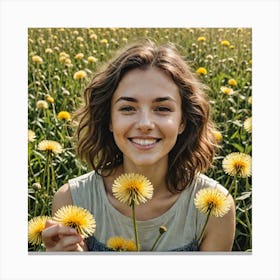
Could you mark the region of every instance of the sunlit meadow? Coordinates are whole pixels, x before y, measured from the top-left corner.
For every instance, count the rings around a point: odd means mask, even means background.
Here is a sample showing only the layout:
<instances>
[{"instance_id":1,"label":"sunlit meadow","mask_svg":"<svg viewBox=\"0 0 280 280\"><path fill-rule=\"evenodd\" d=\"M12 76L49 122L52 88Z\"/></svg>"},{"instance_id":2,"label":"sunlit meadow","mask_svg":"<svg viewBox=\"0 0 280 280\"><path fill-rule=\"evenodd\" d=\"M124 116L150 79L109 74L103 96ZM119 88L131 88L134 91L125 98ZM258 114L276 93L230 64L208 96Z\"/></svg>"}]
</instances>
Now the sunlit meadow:
<instances>
[{"instance_id":1,"label":"sunlit meadow","mask_svg":"<svg viewBox=\"0 0 280 280\"><path fill-rule=\"evenodd\" d=\"M212 107L212 117L216 125L217 130L215 134L221 148L215 159L214 164L207 174L229 189L236 202L236 232L233 251L252 251L252 193L251 174L248 170L248 162L242 161L244 154L250 156L252 151L252 62L251 29L238 28L138 28L32 28L28 32L28 214L28 220L39 215L51 216L51 208L52 198L57 189L69 179L80 175L88 171L86 165L78 161L75 152L73 135L75 124L72 113L81 105L83 88L101 65L112 57L118 49L131 42L144 38L150 38L158 42L173 42L205 85ZM30 251L43 249L36 245L29 245ZM228 157L231 153L242 153L238 158ZM222 163L226 157L234 159L226 165Z\"/></svg>"}]
</instances>

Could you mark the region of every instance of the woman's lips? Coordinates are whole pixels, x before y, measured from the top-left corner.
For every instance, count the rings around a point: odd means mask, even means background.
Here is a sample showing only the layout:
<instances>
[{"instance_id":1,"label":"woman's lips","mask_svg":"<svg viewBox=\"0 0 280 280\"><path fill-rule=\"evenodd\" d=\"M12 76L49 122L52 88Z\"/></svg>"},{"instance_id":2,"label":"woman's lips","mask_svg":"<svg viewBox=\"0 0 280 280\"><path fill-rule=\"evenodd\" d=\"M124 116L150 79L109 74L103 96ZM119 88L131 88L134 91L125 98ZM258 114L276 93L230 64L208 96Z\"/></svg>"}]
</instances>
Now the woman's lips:
<instances>
[{"instance_id":1,"label":"woman's lips","mask_svg":"<svg viewBox=\"0 0 280 280\"><path fill-rule=\"evenodd\" d=\"M158 138L129 138L129 140L133 143L142 147L149 147L155 144L159 141L161 140Z\"/></svg>"}]
</instances>

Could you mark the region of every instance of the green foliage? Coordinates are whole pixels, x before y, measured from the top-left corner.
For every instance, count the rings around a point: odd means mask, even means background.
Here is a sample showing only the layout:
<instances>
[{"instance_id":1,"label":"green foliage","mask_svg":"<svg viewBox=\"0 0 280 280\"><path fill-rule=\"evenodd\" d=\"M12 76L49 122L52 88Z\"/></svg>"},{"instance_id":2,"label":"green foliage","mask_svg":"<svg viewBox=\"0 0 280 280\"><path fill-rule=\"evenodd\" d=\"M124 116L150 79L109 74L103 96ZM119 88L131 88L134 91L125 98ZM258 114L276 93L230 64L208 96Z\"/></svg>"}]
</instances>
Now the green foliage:
<instances>
[{"instance_id":1,"label":"green foliage","mask_svg":"<svg viewBox=\"0 0 280 280\"><path fill-rule=\"evenodd\" d=\"M86 28L79 29L75 28L30 28L28 34L28 128L34 132L36 136L35 140L28 143L28 195L29 219L39 215L51 215L51 208L52 198L57 189L69 179L87 172L87 167L76 158L72 136L74 132L72 121L59 120L57 116L60 111L68 111L71 115L78 108L82 101L82 91L90 78L104 62L106 62L123 46L138 39L149 38L161 43L174 42L182 55L190 65L194 72L201 66L208 71L205 75L200 74L200 78L207 87L207 91L212 107L212 117L223 138L220 144L221 148L212 167L207 174L218 181L228 189L233 179L223 172L222 161L225 156L233 152L242 152L250 154L252 149L252 135L245 130L243 124L246 119L251 116L252 110L250 101L252 88L251 67L252 60L251 29L223 28L225 29L177 28ZM233 250L242 251L252 251L252 189L251 178L238 179L235 190L236 198L236 233ZM43 151L38 151L38 144L44 139L58 141L63 147L63 153L50 155ZM75 73L80 70L86 71L87 77L77 80L73 78ZM35 106L40 99L48 102L48 109L39 109ZM227 87L233 90L233 94L226 94L222 92L221 87ZM234 86L228 84L230 79L234 79L238 84ZM224 40L228 40L230 44L226 47L220 43ZM35 54L41 58L42 62L34 62ZM39 248L30 247L31 251ZM89 57L97 58L90 61Z\"/></svg>"}]
</instances>

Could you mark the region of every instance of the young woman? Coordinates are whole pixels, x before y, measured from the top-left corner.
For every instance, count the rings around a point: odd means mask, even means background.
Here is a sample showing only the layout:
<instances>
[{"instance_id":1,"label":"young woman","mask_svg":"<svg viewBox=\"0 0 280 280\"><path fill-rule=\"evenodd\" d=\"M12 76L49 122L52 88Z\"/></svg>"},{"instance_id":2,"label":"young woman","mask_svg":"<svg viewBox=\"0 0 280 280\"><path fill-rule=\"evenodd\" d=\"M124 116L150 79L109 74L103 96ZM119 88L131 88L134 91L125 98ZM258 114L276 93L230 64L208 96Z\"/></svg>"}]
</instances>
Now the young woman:
<instances>
[{"instance_id":1,"label":"young woman","mask_svg":"<svg viewBox=\"0 0 280 280\"><path fill-rule=\"evenodd\" d=\"M156 251L188 251L192 250L209 251L230 251L233 244L235 229L235 206L230 194L231 209L223 218L210 217L202 241L199 245L197 241L206 220L206 215L199 212L194 205L195 194L202 188L213 187L227 193L226 189L213 180L202 174L211 164L217 147L213 135L213 128L209 114L209 105L200 83L191 72L188 66L173 46L169 45L158 46L149 40L131 46L124 50L101 71L96 74L84 93L84 106L78 111L79 123L77 131L78 140L77 149L78 155L92 167L93 171L71 180L59 189L54 197L52 208L54 214L62 206L72 204L86 208L94 215L97 226L94 235L85 240L71 228L62 226L52 221L48 221L42 235L47 251L107 251L106 241L113 236L122 236L128 238L134 238L130 207L122 203L113 195L112 186L115 179L122 174L132 172L147 176L154 188L153 198L146 203L136 206L136 218L138 225L139 237L142 251L150 249L161 225L168 229L157 244Z\"/></svg>"}]
</instances>

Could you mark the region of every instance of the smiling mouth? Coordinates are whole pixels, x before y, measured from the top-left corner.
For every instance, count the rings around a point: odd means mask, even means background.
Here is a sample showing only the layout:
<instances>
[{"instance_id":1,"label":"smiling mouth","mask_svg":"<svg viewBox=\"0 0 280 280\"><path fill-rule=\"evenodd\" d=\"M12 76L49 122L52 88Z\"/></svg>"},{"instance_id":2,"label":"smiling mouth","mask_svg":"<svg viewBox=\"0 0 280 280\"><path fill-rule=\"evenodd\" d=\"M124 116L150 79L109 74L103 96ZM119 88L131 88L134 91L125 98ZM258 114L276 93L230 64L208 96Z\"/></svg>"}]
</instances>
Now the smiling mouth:
<instances>
[{"instance_id":1,"label":"smiling mouth","mask_svg":"<svg viewBox=\"0 0 280 280\"><path fill-rule=\"evenodd\" d=\"M154 144L160 141L160 139L151 139L135 138L129 138L130 141L135 144L143 146L149 146Z\"/></svg>"}]
</instances>

